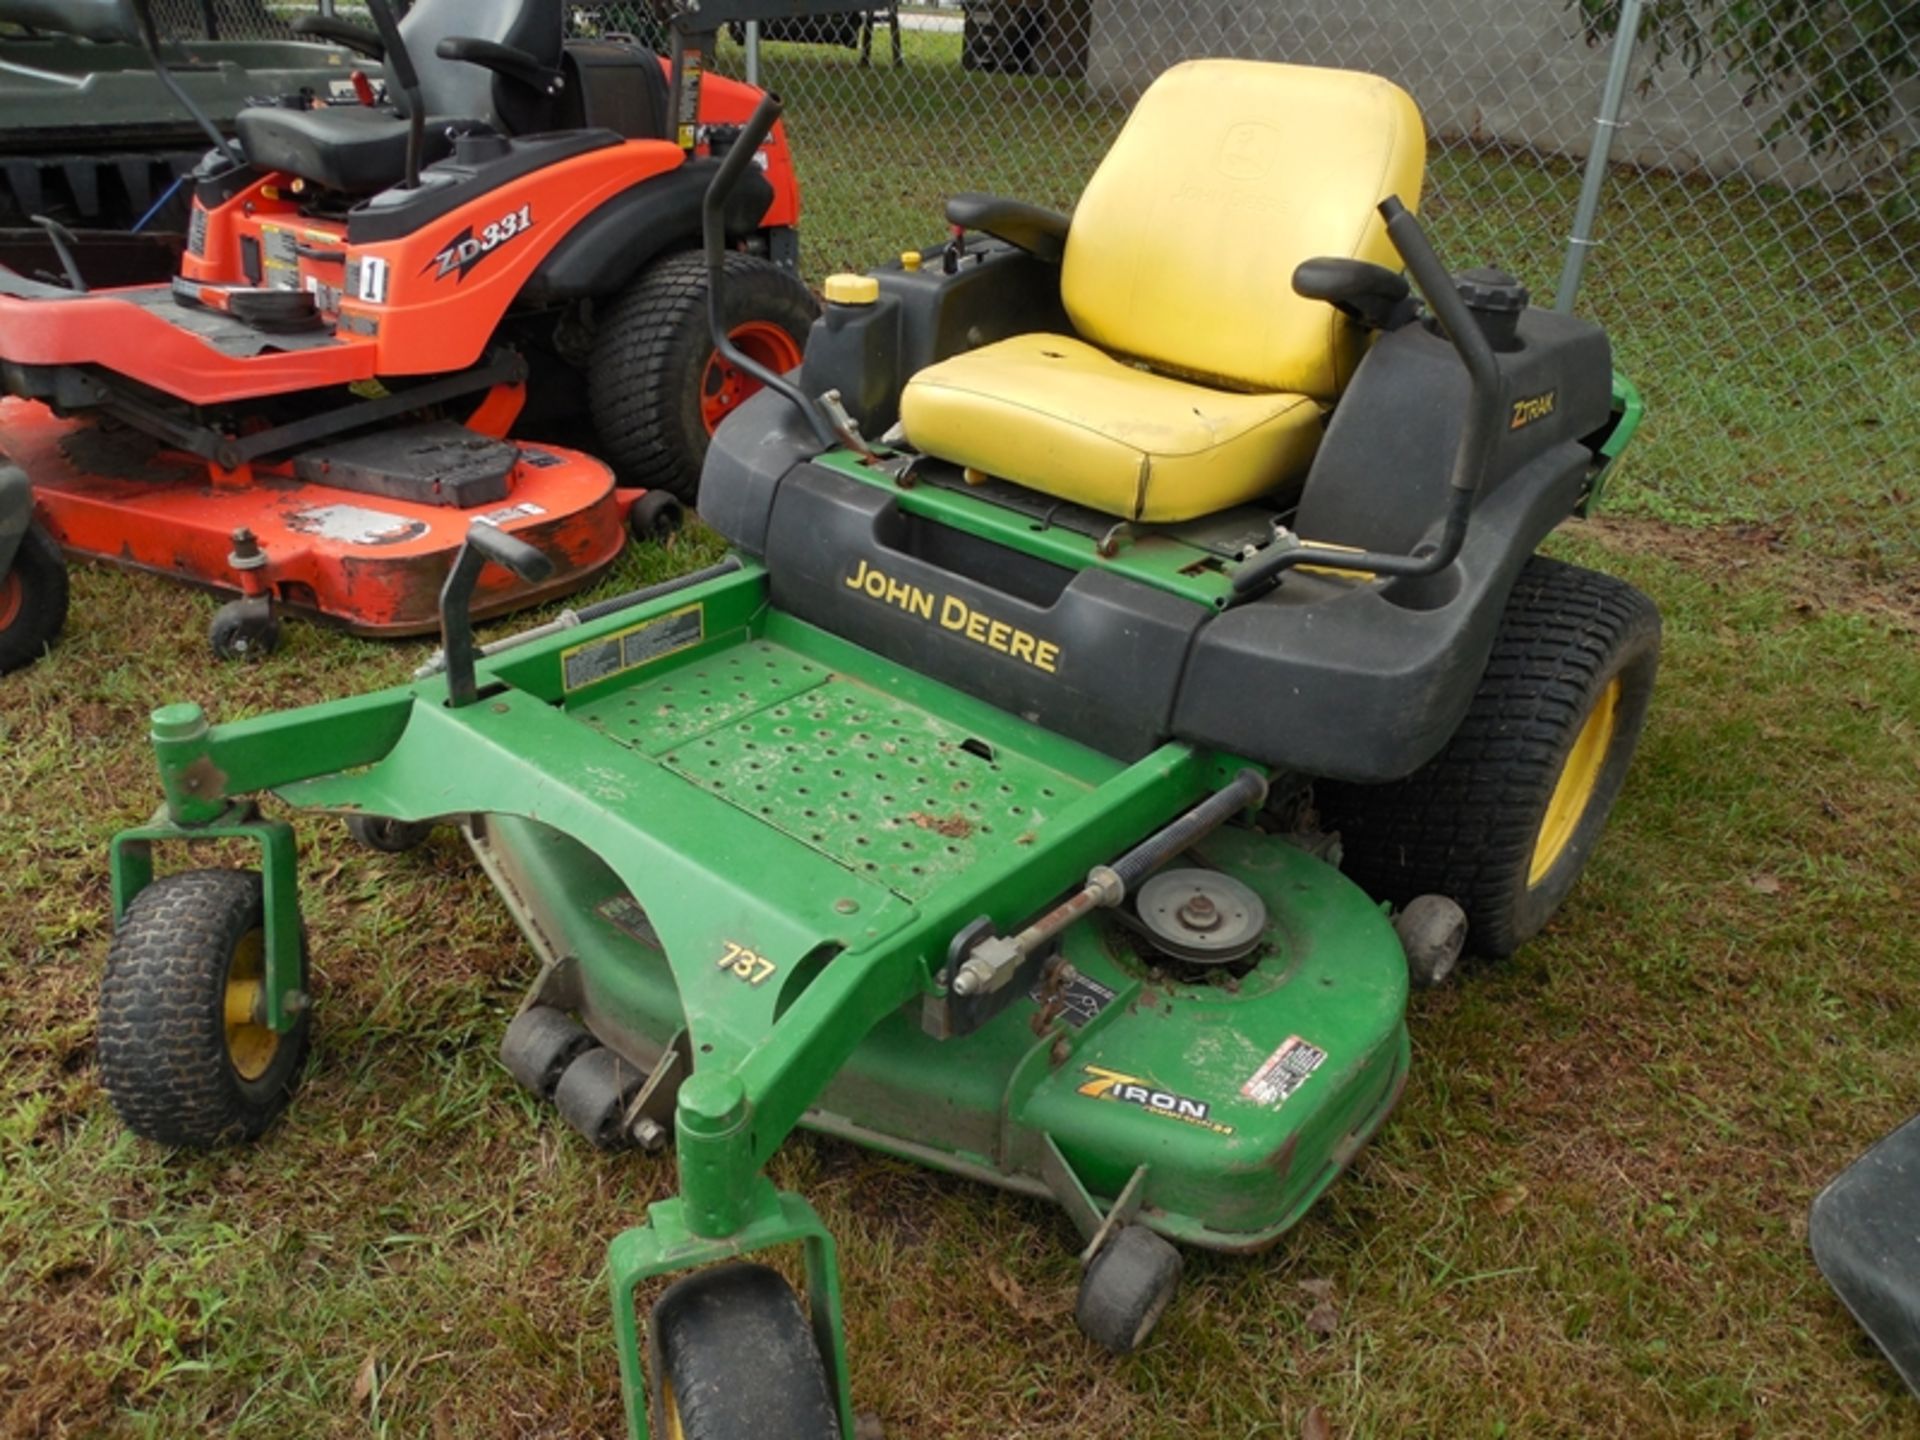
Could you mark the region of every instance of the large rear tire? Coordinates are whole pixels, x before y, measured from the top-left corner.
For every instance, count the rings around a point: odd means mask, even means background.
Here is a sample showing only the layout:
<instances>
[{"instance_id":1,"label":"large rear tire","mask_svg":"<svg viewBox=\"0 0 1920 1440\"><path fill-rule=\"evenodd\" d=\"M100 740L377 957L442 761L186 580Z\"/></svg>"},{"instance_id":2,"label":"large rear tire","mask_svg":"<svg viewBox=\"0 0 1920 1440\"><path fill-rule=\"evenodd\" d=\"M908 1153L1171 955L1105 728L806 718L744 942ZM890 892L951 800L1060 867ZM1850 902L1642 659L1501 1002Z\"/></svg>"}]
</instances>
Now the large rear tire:
<instances>
[{"instance_id":1,"label":"large rear tire","mask_svg":"<svg viewBox=\"0 0 1920 1440\"><path fill-rule=\"evenodd\" d=\"M1450 897L1467 913L1469 949L1482 956L1505 957L1541 930L1573 888L1599 839L1628 770L1652 701L1661 630L1658 610L1644 594L1611 576L1536 556L1524 568L1510 597L1486 668L1467 717L1439 755L1403 781L1382 785L1323 784L1317 788L1323 823L1341 835L1347 873L1376 897L1401 905L1426 892Z\"/></svg>"},{"instance_id":2,"label":"large rear tire","mask_svg":"<svg viewBox=\"0 0 1920 1440\"><path fill-rule=\"evenodd\" d=\"M758 1264L732 1263L694 1274L670 1287L652 1310L654 1345L661 1373L655 1376L656 1434L688 1440L837 1440L840 1434L838 1412L825 1367L805 1312L791 1288L777 1272Z\"/></svg>"},{"instance_id":3,"label":"large rear tire","mask_svg":"<svg viewBox=\"0 0 1920 1440\"><path fill-rule=\"evenodd\" d=\"M41 657L63 629L69 605L68 577L62 551L49 534L38 523L32 523L22 538L11 567L0 578L0 675L19 669Z\"/></svg>"},{"instance_id":4,"label":"large rear tire","mask_svg":"<svg viewBox=\"0 0 1920 1440\"><path fill-rule=\"evenodd\" d=\"M680 251L652 264L623 292L600 309L588 385L590 410L600 441L600 455L614 467L623 485L667 492L693 505L710 437L717 424L760 388L758 382L717 357L709 331L707 307L708 277L702 254ZM752 358L782 374L799 363L817 306L798 276L762 257L731 251L725 255L724 316L732 341Z\"/></svg>"}]
</instances>

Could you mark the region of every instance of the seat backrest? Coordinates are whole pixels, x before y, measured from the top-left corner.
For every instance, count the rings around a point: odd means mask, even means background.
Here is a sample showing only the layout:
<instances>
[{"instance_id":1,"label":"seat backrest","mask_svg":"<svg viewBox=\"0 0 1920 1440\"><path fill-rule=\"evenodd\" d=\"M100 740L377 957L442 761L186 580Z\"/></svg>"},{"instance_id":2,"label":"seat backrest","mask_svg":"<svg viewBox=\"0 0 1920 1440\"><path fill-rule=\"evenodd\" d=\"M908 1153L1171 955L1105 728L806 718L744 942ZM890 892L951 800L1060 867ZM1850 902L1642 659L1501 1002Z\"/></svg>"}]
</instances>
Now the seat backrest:
<instances>
[{"instance_id":1,"label":"seat backrest","mask_svg":"<svg viewBox=\"0 0 1920 1440\"><path fill-rule=\"evenodd\" d=\"M1424 170L1426 136L1418 109L1404 90L1377 76L1338 70L1237 60L1201 60L1175 66L1152 83L1089 184L1073 214L1063 263L1062 294L1069 316L1084 339L1158 369L1232 389L1335 397L1357 361L1360 336L1329 304L1295 296L1290 279L1298 263L1317 256L1352 257L1401 268L1374 206L1390 194L1416 207Z\"/></svg>"},{"instance_id":2,"label":"seat backrest","mask_svg":"<svg viewBox=\"0 0 1920 1440\"><path fill-rule=\"evenodd\" d=\"M547 102L480 65L442 59L434 52L442 38L469 37L517 47L552 69L559 66L564 48L565 0L417 0L400 23L399 29L419 75L427 112L430 117L480 120L508 133L519 133L537 124Z\"/></svg>"}]
</instances>

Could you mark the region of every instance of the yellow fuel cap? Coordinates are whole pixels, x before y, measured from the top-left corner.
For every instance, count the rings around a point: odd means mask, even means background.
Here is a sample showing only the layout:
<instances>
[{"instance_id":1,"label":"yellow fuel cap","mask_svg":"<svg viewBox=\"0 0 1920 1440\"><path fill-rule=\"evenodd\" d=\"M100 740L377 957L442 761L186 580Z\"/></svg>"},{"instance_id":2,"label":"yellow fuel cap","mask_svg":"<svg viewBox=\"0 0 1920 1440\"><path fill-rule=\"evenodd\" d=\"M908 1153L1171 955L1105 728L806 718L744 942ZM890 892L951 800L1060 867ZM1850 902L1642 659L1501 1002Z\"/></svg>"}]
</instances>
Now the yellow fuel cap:
<instances>
[{"instance_id":1,"label":"yellow fuel cap","mask_svg":"<svg viewBox=\"0 0 1920 1440\"><path fill-rule=\"evenodd\" d=\"M908 272L917 272L922 266L922 256L920 252L910 250L902 253L900 259L902 269Z\"/></svg>"},{"instance_id":2,"label":"yellow fuel cap","mask_svg":"<svg viewBox=\"0 0 1920 1440\"><path fill-rule=\"evenodd\" d=\"M870 276L843 273L831 276L824 282L824 297L829 303L853 305L869 305L877 302L880 292L877 280Z\"/></svg>"}]
</instances>

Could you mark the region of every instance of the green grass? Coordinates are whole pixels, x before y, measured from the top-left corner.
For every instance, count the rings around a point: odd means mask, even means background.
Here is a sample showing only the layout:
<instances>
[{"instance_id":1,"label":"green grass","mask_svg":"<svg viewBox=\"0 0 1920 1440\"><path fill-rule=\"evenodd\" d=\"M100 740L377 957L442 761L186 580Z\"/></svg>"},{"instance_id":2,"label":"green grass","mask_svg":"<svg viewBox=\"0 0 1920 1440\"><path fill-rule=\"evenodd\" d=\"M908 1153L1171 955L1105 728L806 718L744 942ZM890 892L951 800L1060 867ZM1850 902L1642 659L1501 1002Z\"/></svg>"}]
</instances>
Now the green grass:
<instances>
[{"instance_id":1,"label":"green grass","mask_svg":"<svg viewBox=\"0 0 1920 1440\"><path fill-rule=\"evenodd\" d=\"M1073 1335L1071 1229L1054 1210L810 1138L788 1145L775 1175L814 1199L845 1248L857 1400L896 1436L1297 1435L1316 1405L1340 1435L1775 1435L1920 1432L1920 1417L1813 1272L1804 1246L1804 1209L1820 1182L1909 1109L1920 1086L1920 961L1909 888L1920 867L1920 662L1910 629L1800 596L1798 568L1768 555L1665 557L1668 533L1621 521L1556 541L1560 553L1624 573L1659 599L1668 623L1661 697L1635 776L1589 875L1555 926L1517 959L1415 1002L1415 1074L1396 1117L1324 1204L1267 1257L1192 1257L1184 1296L1148 1354L1111 1364ZM215 668L200 651L210 600L144 579L80 569L72 634L52 659L0 686L0 734L10 781L0 800L0 1074L0 1434L578 1435L616 1430L615 1372L600 1269L604 1242L672 1184L667 1163L594 1155L516 1089L492 1056L533 960L450 835L408 858L355 851L334 824L302 821L303 871L316 957L319 1037L309 1082L286 1123L250 1152L170 1157L120 1132L92 1075L93 998L107 937L104 840L157 799L141 732L152 702L193 697L223 718L396 680L423 647L378 646L295 625L285 651L255 669ZM711 542L629 555L603 592L708 559ZM1306 1325L1316 1282L1331 1282L1340 1323L1323 1339Z\"/></svg>"}]
</instances>

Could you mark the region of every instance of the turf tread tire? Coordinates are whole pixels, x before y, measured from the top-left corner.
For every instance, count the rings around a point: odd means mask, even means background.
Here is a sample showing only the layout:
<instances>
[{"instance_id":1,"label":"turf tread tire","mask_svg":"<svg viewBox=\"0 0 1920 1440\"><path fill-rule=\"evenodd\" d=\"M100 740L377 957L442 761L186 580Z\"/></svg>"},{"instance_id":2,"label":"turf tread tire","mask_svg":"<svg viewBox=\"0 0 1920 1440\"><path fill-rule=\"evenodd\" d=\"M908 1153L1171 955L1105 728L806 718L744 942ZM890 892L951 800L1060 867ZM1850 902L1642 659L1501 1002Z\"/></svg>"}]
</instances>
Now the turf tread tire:
<instances>
[{"instance_id":1,"label":"turf tread tire","mask_svg":"<svg viewBox=\"0 0 1920 1440\"><path fill-rule=\"evenodd\" d=\"M670 1286L653 1308L652 1335L658 1364L670 1388L686 1440L837 1440L840 1434L837 1404L807 1316L792 1288L776 1271L758 1264L732 1263L696 1273ZM665 1397L656 1383L657 1407L664 1410ZM656 1433L667 1434L662 1412Z\"/></svg>"},{"instance_id":2,"label":"turf tread tire","mask_svg":"<svg viewBox=\"0 0 1920 1440\"><path fill-rule=\"evenodd\" d=\"M1440 754L1406 779L1385 785L1322 784L1317 792L1323 824L1341 834L1345 871L1373 896L1402 905L1427 892L1448 896L1467 912L1469 950L1492 959L1507 956L1541 929L1576 882L1616 800L1648 713L1657 663L1662 622L1652 601L1628 583L1598 572L1537 556L1528 561L1514 587L1469 712ZM1595 700L1616 674L1623 680L1614 736L1594 792L1564 853L1535 887L1528 883L1534 847L1554 784Z\"/></svg>"},{"instance_id":3,"label":"turf tread tire","mask_svg":"<svg viewBox=\"0 0 1920 1440\"><path fill-rule=\"evenodd\" d=\"M712 347L707 318L708 275L703 253L685 250L656 261L600 312L588 381L589 408L600 441L600 457L614 467L622 485L667 492L686 504L693 505L709 440L701 413L699 388ZM799 278L766 258L737 251L725 253L725 317L730 328L755 319L777 322L803 349L817 306Z\"/></svg>"},{"instance_id":4,"label":"turf tread tire","mask_svg":"<svg viewBox=\"0 0 1920 1440\"><path fill-rule=\"evenodd\" d=\"M20 669L40 658L64 628L69 606L69 578L63 554L51 535L39 523L31 523L20 541L11 569L14 581L20 586L18 608L10 623L0 633L0 675ZM0 584L10 577L0 576Z\"/></svg>"},{"instance_id":5,"label":"turf tread tire","mask_svg":"<svg viewBox=\"0 0 1920 1440\"><path fill-rule=\"evenodd\" d=\"M258 1138L286 1108L304 1065L311 1027L305 1011L283 1035L271 1064L256 1081L243 1080L230 1064L224 1024L224 993L228 966L237 942L264 922L262 883L257 872L206 868L168 876L149 885L131 902L109 949L100 1000L97 1060L101 1082L122 1122L141 1137L169 1146L200 1149ZM306 984L303 941L302 988Z\"/></svg>"}]
</instances>

